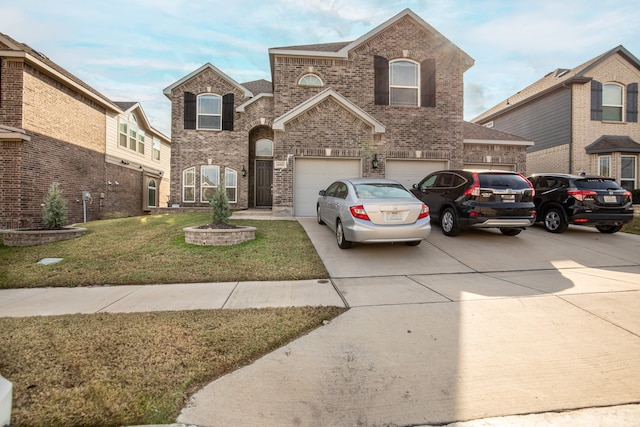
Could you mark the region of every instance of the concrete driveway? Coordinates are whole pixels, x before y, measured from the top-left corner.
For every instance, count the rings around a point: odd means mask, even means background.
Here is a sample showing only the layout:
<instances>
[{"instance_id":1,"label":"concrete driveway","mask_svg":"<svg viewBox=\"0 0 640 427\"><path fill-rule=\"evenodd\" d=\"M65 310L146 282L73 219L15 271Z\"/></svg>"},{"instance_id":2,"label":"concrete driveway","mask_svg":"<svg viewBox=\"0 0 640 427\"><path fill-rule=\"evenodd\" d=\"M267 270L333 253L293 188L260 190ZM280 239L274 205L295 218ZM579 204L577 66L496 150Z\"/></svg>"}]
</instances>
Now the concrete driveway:
<instances>
[{"instance_id":1,"label":"concrete driveway","mask_svg":"<svg viewBox=\"0 0 640 427\"><path fill-rule=\"evenodd\" d=\"M403 245L358 245L348 250L338 250L331 231L311 218L299 218L331 275L335 287L351 310L325 326L216 381L197 393L177 421L202 426L256 425L267 426L327 426L436 425L485 418L478 425L556 425L638 426L640 395L640 237L626 234L605 235L589 229L571 227L565 234L553 235L536 226L512 238L490 230L469 231L454 238L445 237L436 225L429 240L414 248ZM508 416L539 413L537 422L526 424L525 418ZM585 418L575 418L582 412L563 412L591 407ZM559 411L564 421L552 424ZM499 424L485 420L497 416Z\"/></svg>"}]
</instances>

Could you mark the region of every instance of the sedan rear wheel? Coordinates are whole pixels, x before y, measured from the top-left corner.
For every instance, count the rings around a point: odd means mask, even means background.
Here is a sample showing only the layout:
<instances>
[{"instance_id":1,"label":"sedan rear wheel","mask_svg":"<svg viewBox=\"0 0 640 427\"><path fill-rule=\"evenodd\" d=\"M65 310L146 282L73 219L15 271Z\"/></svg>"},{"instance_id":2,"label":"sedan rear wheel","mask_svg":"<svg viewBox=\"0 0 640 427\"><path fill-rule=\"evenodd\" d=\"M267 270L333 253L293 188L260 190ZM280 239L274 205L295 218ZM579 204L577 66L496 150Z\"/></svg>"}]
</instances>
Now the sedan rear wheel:
<instances>
[{"instance_id":1,"label":"sedan rear wheel","mask_svg":"<svg viewBox=\"0 0 640 427\"><path fill-rule=\"evenodd\" d=\"M336 227L336 238L339 248L343 249L347 249L351 247L352 242L349 241L345 239L344 232L342 224L342 222L338 219Z\"/></svg>"},{"instance_id":2,"label":"sedan rear wheel","mask_svg":"<svg viewBox=\"0 0 640 427\"><path fill-rule=\"evenodd\" d=\"M317 223L321 225L325 224L323 220L322 221L320 211L320 207L318 204L317 209Z\"/></svg>"},{"instance_id":3,"label":"sedan rear wheel","mask_svg":"<svg viewBox=\"0 0 640 427\"><path fill-rule=\"evenodd\" d=\"M554 233L560 233L564 232L568 228L568 224L564 217L563 213L560 209L555 207L552 207L545 211L544 220L544 225L547 231Z\"/></svg>"},{"instance_id":4,"label":"sedan rear wheel","mask_svg":"<svg viewBox=\"0 0 640 427\"><path fill-rule=\"evenodd\" d=\"M442 214L440 220L443 233L447 236L456 236L460 231L457 220L456 214L452 208L446 208Z\"/></svg>"},{"instance_id":5,"label":"sedan rear wheel","mask_svg":"<svg viewBox=\"0 0 640 427\"><path fill-rule=\"evenodd\" d=\"M597 224L596 229L602 233L608 234L612 234L617 232L621 230L623 226L613 225L598 225Z\"/></svg>"}]
</instances>

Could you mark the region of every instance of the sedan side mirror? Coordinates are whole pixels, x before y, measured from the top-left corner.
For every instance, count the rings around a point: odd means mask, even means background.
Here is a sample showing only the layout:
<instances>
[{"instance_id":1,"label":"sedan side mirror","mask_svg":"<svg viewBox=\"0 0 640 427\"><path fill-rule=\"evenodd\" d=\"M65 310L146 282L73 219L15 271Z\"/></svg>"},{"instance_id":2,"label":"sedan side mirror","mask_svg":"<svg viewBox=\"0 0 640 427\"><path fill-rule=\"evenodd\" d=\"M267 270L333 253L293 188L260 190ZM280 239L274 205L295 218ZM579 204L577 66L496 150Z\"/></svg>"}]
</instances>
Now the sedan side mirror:
<instances>
[{"instance_id":1,"label":"sedan side mirror","mask_svg":"<svg viewBox=\"0 0 640 427\"><path fill-rule=\"evenodd\" d=\"M413 184L412 187L412 188L417 190L418 188L419 190L419 184L415 183L417 184Z\"/></svg>"},{"instance_id":2,"label":"sedan side mirror","mask_svg":"<svg viewBox=\"0 0 640 427\"><path fill-rule=\"evenodd\" d=\"M320 190L318 194L321 196L325 196L325 190Z\"/></svg>"}]
</instances>

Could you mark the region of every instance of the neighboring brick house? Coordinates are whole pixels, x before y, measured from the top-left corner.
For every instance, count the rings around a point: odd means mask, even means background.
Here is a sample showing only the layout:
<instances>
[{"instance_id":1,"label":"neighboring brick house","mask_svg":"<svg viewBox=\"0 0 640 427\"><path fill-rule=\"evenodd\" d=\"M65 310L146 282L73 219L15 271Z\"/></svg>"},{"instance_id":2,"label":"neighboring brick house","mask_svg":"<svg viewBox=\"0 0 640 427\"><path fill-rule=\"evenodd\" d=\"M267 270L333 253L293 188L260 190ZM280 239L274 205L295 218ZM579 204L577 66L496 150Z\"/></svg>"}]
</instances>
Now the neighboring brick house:
<instances>
[{"instance_id":1,"label":"neighboring brick house","mask_svg":"<svg viewBox=\"0 0 640 427\"><path fill-rule=\"evenodd\" d=\"M148 208L168 200L170 139L150 126L139 104L119 104L113 102L30 47L0 33L0 229L41 227L44 198L51 182L59 182L68 205L68 219L70 223L79 222L90 220L119 216L141 215ZM92 197L83 203L82 197L85 190ZM126 134L120 135L126 123Z\"/></svg>"},{"instance_id":2,"label":"neighboring brick house","mask_svg":"<svg viewBox=\"0 0 640 427\"><path fill-rule=\"evenodd\" d=\"M233 209L271 208L274 215L314 216L317 193L337 178L358 176L395 178L407 186L417 182L431 171L449 167L462 167L468 159L474 165L491 166L499 158L511 168L523 169L526 141L502 134L490 148L486 138L472 138L469 156L464 152L465 126L463 119L463 73L473 65L474 60L410 10L405 10L355 41L313 45L273 48L269 50L272 82L262 80L239 84L209 62L165 89L164 93L172 101L172 128L171 189L172 201L184 207L205 207L214 190L224 180Z\"/></svg>"},{"instance_id":3,"label":"neighboring brick house","mask_svg":"<svg viewBox=\"0 0 640 427\"><path fill-rule=\"evenodd\" d=\"M612 177L628 189L638 188L640 144L640 125L638 121L638 83L640 79L640 61L621 45L573 69L558 69L472 120L476 123L533 140L535 144L527 150L527 173L551 172L597 174Z\"/></svg>"}]
</instances>

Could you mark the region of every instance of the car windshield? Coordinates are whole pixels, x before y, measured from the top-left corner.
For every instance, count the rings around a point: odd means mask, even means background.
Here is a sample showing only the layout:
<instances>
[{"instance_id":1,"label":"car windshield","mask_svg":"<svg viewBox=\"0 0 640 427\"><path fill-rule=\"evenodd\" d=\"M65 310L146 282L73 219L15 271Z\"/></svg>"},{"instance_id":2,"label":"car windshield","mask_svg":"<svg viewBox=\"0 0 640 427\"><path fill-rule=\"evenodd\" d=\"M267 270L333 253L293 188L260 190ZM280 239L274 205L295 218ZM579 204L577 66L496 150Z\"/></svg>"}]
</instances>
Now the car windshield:
<instances>
[{"instance_id":1,"label":"car windshield","mask_svg":"<svg viewBox=\"0 0 640 427\"><path fill-rule=\"evenodd\" d=\"M356 194L359 199L393 198L411 198L413 197L401 184L381 183L366 183L362 184L356 184L355 187Z\"/></svg>"},{"instance_id":2,"label":"car windshield","mask_svg":"<svg viewBox=\"0 0 640 427\"><path fill-rule=\"evenodd\" d=\"M580 189L591 189L595 190L598 189L605 190L610 189L623 190L615 181L605 178L586 178L584 179L580 179L575 181L575 186Z\"/></svg>"},{"instance_id":3,"label":"car windshield","mask_svg":"<svg viewBox=\"0 0 640 427\"><path fill-rule=\"evenodd\" d=\"M479 174L480 186L482 188L507 188L521 190L530 188L528 182L520 177L519 175L511 174L501 174Z\"/></svg>"}]
</instances>

